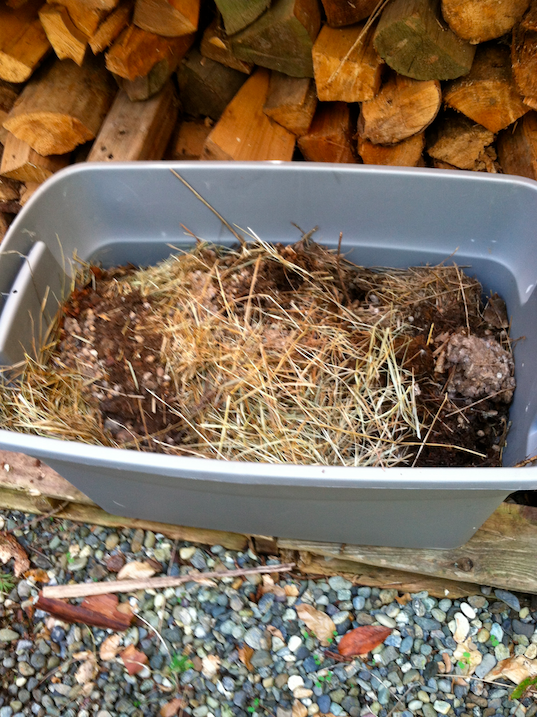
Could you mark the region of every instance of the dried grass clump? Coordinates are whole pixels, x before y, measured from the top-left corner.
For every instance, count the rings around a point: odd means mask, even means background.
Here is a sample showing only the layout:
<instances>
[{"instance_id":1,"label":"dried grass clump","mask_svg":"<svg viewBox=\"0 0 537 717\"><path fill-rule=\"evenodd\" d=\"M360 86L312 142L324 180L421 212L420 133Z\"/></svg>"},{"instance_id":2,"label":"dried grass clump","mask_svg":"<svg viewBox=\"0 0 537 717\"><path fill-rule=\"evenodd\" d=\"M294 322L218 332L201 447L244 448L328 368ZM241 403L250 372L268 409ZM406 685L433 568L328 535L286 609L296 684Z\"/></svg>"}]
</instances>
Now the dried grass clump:
<instances>
[{"instance_id":1,"label":"dried grass clump","mask_svg":"<svg viewBox=\"0 0 537 717\"><path fill-rule=\"evenodd\" d=\"M165 401L170 423L181 426L181 444L170 445L159 435L134 435L131 445L140 449L221 459L281 463L385 467L409 463L434 421L436 412L418 411L415 399L419 391L408 355L416 331L413 325L413 309L428 302L437 307L446 299L479 304L481 286L453 266L425 267L406 270L373 270L357 267L306 237L290 247L274 247L255 237L234 251L199 243L192 252L175 255L157 265L108 282L106 292L110 297L139 292L150 309L145 313L143 332L161 335L160 364L173 382L173 399ZM3 384L0 422L4 428L104 445L118 445L104 425L97 397L106 389L106 367L101 363L89 370L82 356L76 370L61 363L55 341L51 341L38 360L27 359L16 380ZM134 376L143 415L164 402L158 390L146 388L141 377Z\"/></svg>"}]
</instances>

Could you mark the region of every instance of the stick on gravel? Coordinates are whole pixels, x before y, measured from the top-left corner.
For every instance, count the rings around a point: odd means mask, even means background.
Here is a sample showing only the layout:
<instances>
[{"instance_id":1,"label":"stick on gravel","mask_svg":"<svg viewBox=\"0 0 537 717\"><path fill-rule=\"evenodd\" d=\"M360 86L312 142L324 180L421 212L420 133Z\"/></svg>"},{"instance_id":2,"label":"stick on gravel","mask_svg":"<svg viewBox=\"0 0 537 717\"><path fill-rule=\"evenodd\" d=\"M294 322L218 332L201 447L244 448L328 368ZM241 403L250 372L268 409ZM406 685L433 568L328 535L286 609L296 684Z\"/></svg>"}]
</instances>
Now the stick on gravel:
<instances>
[{"instance_id":1,"label":"stick on gravel","mask_svg":"<svg viewBox=\"0 0 537 717\"><path fill-rule=\"evenodd\" d=\"M162 577L143 579L123 580L94 583L88 583L69 585L44 587L41 593L44 598L74 598L120 592L124 593L150 589L161 589L171 587L175 587L187 582L196 582L207 579L236 577L255 574L287 572L295 567L295 562L281 565L261 566L256 568L240 569L223 572L215 572L199 573L173 577Z\"/></svg>"}]
</instances>

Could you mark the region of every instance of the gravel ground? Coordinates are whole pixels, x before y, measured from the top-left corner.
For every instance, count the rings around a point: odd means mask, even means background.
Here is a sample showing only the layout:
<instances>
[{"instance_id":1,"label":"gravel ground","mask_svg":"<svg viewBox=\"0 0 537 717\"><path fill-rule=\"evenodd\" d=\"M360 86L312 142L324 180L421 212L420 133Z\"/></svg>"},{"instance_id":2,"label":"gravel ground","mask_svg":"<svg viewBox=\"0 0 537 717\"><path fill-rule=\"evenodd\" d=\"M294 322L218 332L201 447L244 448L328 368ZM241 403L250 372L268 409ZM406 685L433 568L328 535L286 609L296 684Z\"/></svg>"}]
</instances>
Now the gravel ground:
<instances>
[{"instance_id":1,"label":"gravel ground","mask_svg":"<svg viewBox=\"0 0 537 717\"><path fill-rule=\"evenodd\" d=\"M497 662L514 655L537 658L537 602L531 598L483 587L480 594L461 600L431 598L426 592L403 597L393 590L355 586L341 576L312 580L281 574L278 590L260 596L261 575L226 579L213 586L189 582L180 587L120 596L136 607L144 621L121 635L120 651L131 643L149 658L146 667L131 677L118 657L105 661L99 656L101 644L113 631L61 623L37 609L30 619L25 610L38 589L31 579L15 580L16 586L0 595L0 716L112 717L189 714L195 717L302 717L319 714L389 717L454 717L488 717L499 716L532 717L537 711L537 704L532 699L510 700L513 684L503 679L488 684L487 675ZM99 581L112 577L125 561L153 559L162 565L162 574L185 574L192 570L213 570L221 564L231 569L278 563L276 559L227 550L218 545L202 547L169 540L162 535L127 528L120 531L49 518L32 526L16 530L34 517L16 512L0 512L0 529L11 530L28 553L33 567L47 571L50 584ZM341 636L359 625L380 625L393 629L390 635L365 658L342 663L332 658L298 616L296 608L302 601L331 616L336 628L329 650L334 651ZM463 679L468 659L454 657L456 637L471 638L482 659L472 679ZM98 672L85 682L80 679L80 651L96 654ZM169 703L180 695L182 702Z\"/></svg>"}]
</instances>

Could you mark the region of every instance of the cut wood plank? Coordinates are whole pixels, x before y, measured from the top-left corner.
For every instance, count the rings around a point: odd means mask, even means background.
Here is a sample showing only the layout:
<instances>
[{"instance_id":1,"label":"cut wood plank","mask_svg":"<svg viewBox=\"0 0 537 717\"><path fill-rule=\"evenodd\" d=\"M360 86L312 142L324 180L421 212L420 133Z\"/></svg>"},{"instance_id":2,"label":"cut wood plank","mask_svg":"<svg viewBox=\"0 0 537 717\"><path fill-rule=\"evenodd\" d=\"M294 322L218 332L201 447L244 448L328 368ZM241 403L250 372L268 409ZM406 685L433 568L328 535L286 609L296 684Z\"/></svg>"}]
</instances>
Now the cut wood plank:
<instances>
[{"instance_id":1,"label":"cut wood plank","mask_svg":"<svg viewBox=\"0 0 537 717\"><path fill-rule=\"evenodd\" d=\"M512 76L510 51L506 46L485 45L478 48L470 73L464 77L451 82L444 88L444 103L495 133L506 127L529 111L529 107L523 103Z\"/></svg>"},{"instance_id":2,"label":"cut wood plank","mask_svg":"<svg viewBox=\"0 0 537 717\"><path fill-rule=\"evenodd\" d=\"M317 105L317 98L313 81L308 78L294 78L272 70L267 98L263 109L267 116L297 136L301 136L307 132L311 124Z\"/></svg>"},{"instance_id":3,"label":"cut wood plank","mask_svg":"<svg viewBox=\"0 0 537 717\"><path fill-rule=\"evenodd\" d=\"M195 117L203 117L208 116L214 120L218 120L227 106L248 78L244 73L232 69L201 55L198 50L193 49L183 61L177 70L177 75L181 101L184 112Z\"/></svg>"},{"instance_id":4,"label":"cut wood plank","mask_svg":"<svg viewBox=\"0 0 537 717\"><path fill-rule=\"evenodd\" d=\"M390 145L374 144L368 140L358 135L357 142L358 152L364 164L396 166L418 166L420 162L425 144L425 136L423 132L411 137L396 144Z\"/></svg>"},{"instance_id":5,"label":"cut wood plank","mask_svg":"<svg viewBox=\"0 0 537 717\"><path fill-rule=\"evenodd\" d=\"M88 37L92 36L106 16L113 11L121 0L53 0L54 2L66 7L72 20L76 27L84 33Z\"/></svg>"},{"instance_id":6,"label":"cut wood plank","mask_svg":"<svg viewBox=\"0 0 537 717\"><path fill-rule=\"evenodd\" d=\"M189 35L196 32L198 27L200 7L200 0L135 0L134 18L133 23L145 31L168 37L178 37L184 35Z\"/></svg>"},{"instance_id":7,"label":"cut wood plank","mask_svg":"<svg viewBox=\"0 0 537 717\"><path fill-rule=\"evenodd\" d=\"M245 62L237 58L233 55L229 39L221 26L219 18L215 17L214 19L204 32L200 46L200 51L203 56L218 62L226 66L250 75L254 67L253 63Z\"/></svg>"},{"instance_id":8,"label":"cut wood plank","mask_svg":"<svg viewBox=\"0 0 537 717\"><path fill-rule=\"evenodd\" d=\"M473 122L463 115L447 112L436 125L428 140L427 152L434 159L446 162L459 168L477 171L486 169L487 157L485 150L495 139L495 135L489 130Z\"/></svg>"},{"instance_id":9,"label":"cut wood plank","mask_svg":"<svg viewBox=\"0 0 537 717\"><path fill-rule=\"evenodd\" d=\"M339 27L354 24L370 16L378 5L378 0L321 0L325 11L327 22L331 27Z\"/></svg>"},{"instance_id":10,"label":"cut wood plank","mask_svg":"<svg viewBox=\"0 0 537 717\"><path fill-rule=\"evenodd\" d=\"M39 17L48 39L59 59L72 59L77 65L82 65L88 44L88 37L73 24L66 7L56 4L46 4L39 10Z\"/></svg>"},{"instance_id":11,"label":"cut wood plank","mask_svg":"<svg viewBox=\"0 0 537 717\"><path fill-rule=\"evenodd\" d=\"M167 158L173 160L200 160L206 140L212 130L212 126L204 121L199 120L197 121L187 121L181 122L167 154Z\"/></svg>"},{"instance_id":12,"label":"cut wood plank","mask_svg":"<svg viewBox=\"0 0 537 717\"><path fill-rule=\"evenodd\" d=\"M38 10L42 4L42 0L29 0L24 5L17 9L10 8L0 3L0 79L16 83L25 82L48 53L51 47L38 16Z\"/></svg>"},{"instance_id":13,"label":"cut wood plank","mask_svg":"<svg viewBox=\"0 0 537 717\"><path fill-rule=\"evenodd\" d=\"M521 24L514 29L511 49L512 55L512 67L516 85L526 105L537 110L537 0L536 1Z\"/></svg>"},{"instance_id":14,"label":"cut wood plank","mask_svg":"<svg viewBox=\"0 0 537 717\"><path fill-rule=\"evenodd\" d=\"M108 15L101 23L89 39L89 44L94 54L102 52L114 42L114 41L127 26L131 21L133 7L131 2L127 1L121 4Z\"/></svg>"},{"instance_id":15,"label":"cut wood plank","mask_svg":"<svg viewBox=\"0 0 537 717\"><path fill-rule=\"evenodd\" d=\"M532 111L519 120L513 128L508 128L499 134L497 144L497 149L503 173L522 176L537 180L537 112Z\"/></svg>"},{"instance_id":16,"label":"cut wood plank","mask_svg":"<svg viewBox=\"0 0 537 717\"><path fill-rule=\"evenodd\" d=\"M358 133L362 138L377 144L394 144L423 131L435 118L441 106L442 98L440 84L437 80L420 81L398 75L391 75L375 98L362 104L358 125Z\"/></svg>"},{"instance_id":17,"label":"cut wood plank","mask_svg":"<svg viewBox=\"0 0 537 717\"><path fill-rule=\"evenodd\" d=\"M120 34L106 54L106 67L113 73L129 80L134 80L138 77L146 76L157 63L166 59L172 67L179 59L184 56L192 44L192 35L186 35L175 38L168 38L144 31L134 25L130 25Z\"/></svg>"},{"instance_id":18,"label":"cut wood plank","mask_svg":"<svg viewBox=\"0 0 537 717\"><path fill-rule=\"evenodd\" d=\"M295 136L266 116L263 111L269 87L270 74L267 70L260 68L247 80L224 111L221 118L207 138L204 148L202 159L234 160L276 160L291 161L295 144Z\"/></svg>"},{"instance_id":19,"label":"cut wood plank","mask_svg":"<svg viewBox=\"0 0 537 717\"><path fill-rule=\"evenodd\" d=\"M256 21L231 39L232 52L240 59L296 77L313 77L312 48L320 29L321 19L317 0L275 0L272 6Z\"/></svg>"},{"instance_id":20,"label":"cut wood plank","mask_svg":"<svg viewBox=\"0 0 537 717\"><path fill-rule=\"evenodd\" d=\"M227 35L235 34L252 23L270 6L271 0L215 0L217 6L222 16Z\"/></svg>"},{"instance_id":21,"label":"cut wood plank","mask_svg":"<svg viewBox=\"0 0 537 717\"><path fill-rule=\"evenodd\" d=\"M298 139L298 145L303 155L306 160L322 162L356 163L352 143L352 133L350 112L347 104L340 102L332 103L319 103L313 120L308 132Z\"/></svg>"},{"instance_id":22,"label":"cut wood plank","mask_svg":"<svg viewBox=\"0 0 537 717\"><path fill-rule=\"evenodd\" d=\"M177 120L178 110L178 102L174 84L170 80L167 85L156 95L149 100L140 102L132 102L124 91L119 92L101 128L87 159L88 162L101 161L158 160L162 158Z\"/></svg>"},{"instance_id":23,"label":"cut wood plank","mask_svg":"<svg viewBox=\"0 0 537 717\"><path fill-rule=\"evenodd\" d=\"M381 57L395 70L400 74L420 80L449 80L467 74L470 70L475 51L474 47L461 39L443 23L440 13L439 0L393 0L383 12L375 34L374 44Z\"/></svg>"},{"instance_id":24,"label":"cut wood plank","mask_svg":"<svg viewBox=\"0 0 537 717\"><path fill-rule=\"evenodd\" d=\"M315 81L319 100L326 101L361 102L373 99L379 90L383 63L373 45L373 29L364 32L364 23L359 23L339 30L326 25L321 29L312 50Z\"/></svg>"},{"instance_id":25,"label":"cut wood plank","mask_svg":"<svg viewBox=\"0 0 537 717\"><path fill-rule=\"evenodd\" d=\"M53 174L69 164L69 155L60 155L42 156L32 149L27 143L8 133L4 146L4 150L0 167L0 175L23 182L29 182L42 183Z\"/></svg>"},{"instance_id":26,"label":"cut wood plank","mask_svg":"<svg viewBox=\"0 0 537 717\"><path fill-rule=\"evenodd\" d=\"M112 102L116 89L113 79L106 71L101 62L89 55L81 68L69 60L62 61L57 60L26 85L3 125L17 137L28 144L41 155L64 154L71 151L78 145L95 137Z\"/></svg>"},{"instance_id":27,"label":"cut wood plank","mask_svg":"<svg viewBox=\"0 0 537 717\"><path fill-rule=\"evenodd\" d=\"M429 577L409 572L400 571L387 568L364 565L360 565L352 560L332 557L317 557L305 552L300 552L298 566L301 573L314 576L329 576L340 575L354 584L385 589L394 589L400 592L416 593L425 590L433 597L442 598L448 597L453 600L475 594L480 594L480 587L474 584L461 582L442 578Z\"/></svg>"},{"instance_id":28,"label":"cut wood plank","mask_svg":"<svg viewBox=\"0 0 537 717\"><path fill-rule=\"evenodd\" d=\"M442 0L442 13L444 18L448 23L450 27L458 36L475 44L500 37L509 32L522 17L528 8L530 0Z\"/></svg>"}]
</instances>

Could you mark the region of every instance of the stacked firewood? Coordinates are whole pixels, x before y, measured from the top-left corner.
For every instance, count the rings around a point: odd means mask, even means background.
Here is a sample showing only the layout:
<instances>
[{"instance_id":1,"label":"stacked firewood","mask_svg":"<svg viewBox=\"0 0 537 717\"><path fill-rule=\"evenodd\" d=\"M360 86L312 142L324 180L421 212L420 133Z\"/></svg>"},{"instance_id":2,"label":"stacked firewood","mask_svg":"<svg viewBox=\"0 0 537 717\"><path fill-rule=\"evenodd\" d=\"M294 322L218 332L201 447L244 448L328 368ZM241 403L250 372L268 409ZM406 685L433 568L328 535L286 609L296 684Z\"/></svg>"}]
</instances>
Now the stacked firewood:
<instances>
[{"instance_id":1,"label":"stacked firewood","mask_svg":"<svg viewBox=\"0 0 537 717\"><path fill-rule=\"evenodd\" d=\"M0 0L0 237L12 216L40 184L55 171L73 162L154 159L296 160L447 168L537 176L537 0L206 0Z\"/></svg>"}]
</instances>

